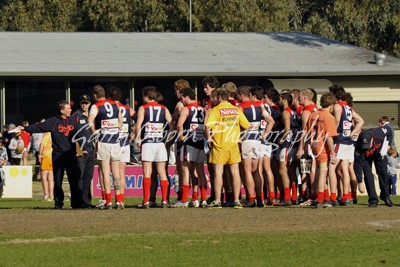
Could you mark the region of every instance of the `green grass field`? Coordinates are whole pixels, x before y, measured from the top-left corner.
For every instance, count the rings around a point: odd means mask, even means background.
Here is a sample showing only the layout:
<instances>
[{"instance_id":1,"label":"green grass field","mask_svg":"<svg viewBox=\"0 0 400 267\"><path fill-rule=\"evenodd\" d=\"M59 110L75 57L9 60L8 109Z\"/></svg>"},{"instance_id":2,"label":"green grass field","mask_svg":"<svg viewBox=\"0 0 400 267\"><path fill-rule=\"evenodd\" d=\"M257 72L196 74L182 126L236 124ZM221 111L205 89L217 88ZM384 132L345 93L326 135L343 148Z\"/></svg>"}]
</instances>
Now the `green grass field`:
<instances>
[{"instance_id":1,"label":"green grass field","mask_svg":"<svg viewBox=\"0 0 400 267\"><path fill-rule=\"evenodd\" d=\"M291 207L272 207L235 210L228 207L220 210L198 209L158 209L142 210L134 207L141 199L129 198L126 202L127 206L126 210L52 210L52 203L44 202L38 197L31 199L0 199L0 266L207 266L400 266L400 198L394 197L395 207L389 208L382 204L376 209L367 208L367 197L361 197L359 205L326 209Z\"/></svg>"}]
</instances>

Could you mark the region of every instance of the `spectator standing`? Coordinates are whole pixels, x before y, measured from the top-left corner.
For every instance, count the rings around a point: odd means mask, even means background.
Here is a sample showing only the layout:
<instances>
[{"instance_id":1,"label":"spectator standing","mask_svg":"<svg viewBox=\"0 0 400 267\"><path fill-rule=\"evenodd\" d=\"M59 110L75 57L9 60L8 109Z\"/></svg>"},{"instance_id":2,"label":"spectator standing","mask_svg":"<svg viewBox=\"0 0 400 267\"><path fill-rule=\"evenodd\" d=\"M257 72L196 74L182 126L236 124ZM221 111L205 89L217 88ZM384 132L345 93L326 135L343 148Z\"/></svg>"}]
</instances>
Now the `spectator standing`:
<instances>
[{"instance_id":1,"label":"spectator standing","mask_svg":"<svg viewBox=\"0 0 400 267\"><path fill-rule=\"evenodd\" d=\"M21 134L22 139L24 142L24 150L22 154L22 158L21 165L26 166L27 164L27 159L30 149L31 145L30 138L31 137L30 133L26 132L27 131L22 131ZM23 121L22 123L23 127L25 127L29 126L29 122L27 121Z\"/></svg>"},{"instance_id":2,"label":"spectator standing","mask_svg":"<svg viewBox=\"0 0 400 267\"><path fill-rule=\"evenodd\" d=\"M34 133L31 135L31 139L32 147L31 145L32 151L32 152L34 155L36 160L35 165L38 166L39 166L39 168L35 167L33 175L33 180L37 180L37 177L40 171L39 151L41 141L44 135L44 133ZM46 119L41 119L40 122L36 122L39 123L46 121L44 120Z\"/></svg>"},{"instance_id":3,"label":"spectator standing","mask_svg":"<svg viewBox=\"0 0 400 267\"><path fill-rule=\"evenodd\" d=\"M51 202L54 198L54 178L53 174L52 153L53 149L52 148L51 133L47 131L42 139L39 149L39 158L41 174L42 186L44 195L43 200Z\"/></svg>"},{"instance_id":4,"label":"spectator standing","mask_svg":"<svg viewBox=\"0 0 400 267\"><path fill-rule=\"evenodd\" d=\"M14 136L10 141L9 147L11 156L10 160L10 164L13 165L20 165L22 157L22 154L24 150L24 141L23 141L21 136L21 132L16 132Z\"/></svg>"},{"instance_id":5,"label":"spectator standing","mask_svg":"<svg viewBox=\"0 0 400 267\"><path fill-rule=\"evenodd\" d=\"M3 166L5 166L9 164L8 162L8 158L7 151L4 145L4 138L2 137L0 137L0 167Z\"/></svg>"},{"instance_id":6,"label":"spectator standing","mask_svg":"<svg viewBox=\"0 0 400 267\"><path fill-rule=\"evenodd\" d=\"M9 148L10 142L13 137L14 137L15 133L11 132L11 131L15 130L16 127L15 124L11 123L12 124L9 124L7 128L5 126L4 129L5 129L3 133L4 143L5 147L6 147L9 160L11 160L11 150Z\"/></svg>"},{"instance_id":7,"label":"spectator standing","mask_svg":"<svg viewBox=\"0 0 400 267\"><path fill-rule=\"evenodd\" d=\"M399 158L397 150L391 147L388 151L388 167L387 165L388 173L388 179L389 193L392 195L397 195L396 185L397 181L397 174L398 170L400 167L400 158Z\"/></svg>"}]
</instances>

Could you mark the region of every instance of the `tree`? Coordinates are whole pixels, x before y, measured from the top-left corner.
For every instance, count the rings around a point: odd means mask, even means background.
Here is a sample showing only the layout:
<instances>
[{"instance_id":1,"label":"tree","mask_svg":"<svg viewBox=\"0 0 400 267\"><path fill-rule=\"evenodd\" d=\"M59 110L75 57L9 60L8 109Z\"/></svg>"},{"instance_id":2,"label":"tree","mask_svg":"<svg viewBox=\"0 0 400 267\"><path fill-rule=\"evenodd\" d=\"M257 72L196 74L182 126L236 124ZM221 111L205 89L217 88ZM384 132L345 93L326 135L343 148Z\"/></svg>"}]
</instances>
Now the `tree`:
<instances>
[{"instance_id":1,"label":"tree","mask_svg":"<svg viewBox=\"0 0 400 267\"><path fill-rule=\"evenodd\" d=\"M75 31L79 28L80 22L77 5L76 1L50 0L31 0L27 1L5 1L0 5L1 11L0 28L4 31Z\"/></svg>"}]
</instances>

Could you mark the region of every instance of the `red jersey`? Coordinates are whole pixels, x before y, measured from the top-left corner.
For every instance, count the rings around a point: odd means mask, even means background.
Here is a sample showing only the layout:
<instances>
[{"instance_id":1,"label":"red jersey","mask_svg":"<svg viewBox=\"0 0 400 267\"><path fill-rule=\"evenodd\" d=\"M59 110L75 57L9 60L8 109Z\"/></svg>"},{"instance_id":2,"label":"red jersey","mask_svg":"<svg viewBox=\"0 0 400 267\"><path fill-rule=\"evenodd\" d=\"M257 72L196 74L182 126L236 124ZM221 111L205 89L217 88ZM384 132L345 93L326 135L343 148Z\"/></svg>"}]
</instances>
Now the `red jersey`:
<instances>
[{"instance_id":1,"label":"red jersey","mask_svg":"<svg viewBox=\"0 0 400 267\"><path fill-rule=\"evenodd\" d=\"M233 99L228 99L228 102L235 106L239 106L240 104L237 100Z\"/></svg>"}]
</instances>

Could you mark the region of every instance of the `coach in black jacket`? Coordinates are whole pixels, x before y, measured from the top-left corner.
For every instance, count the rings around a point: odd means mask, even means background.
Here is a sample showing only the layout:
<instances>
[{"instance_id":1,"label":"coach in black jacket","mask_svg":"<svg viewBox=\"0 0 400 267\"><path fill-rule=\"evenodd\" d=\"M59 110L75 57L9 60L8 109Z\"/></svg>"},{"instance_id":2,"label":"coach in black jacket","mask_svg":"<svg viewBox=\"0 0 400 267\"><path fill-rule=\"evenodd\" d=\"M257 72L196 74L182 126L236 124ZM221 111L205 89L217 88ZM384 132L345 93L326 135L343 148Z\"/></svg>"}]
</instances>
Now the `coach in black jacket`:
<instances>
[{"instance_id":1,"label":"coach in black jacket","mask_svg":"<svg viewBox=\"0 0 400 267\"><path fill-rule=\"evenodd\" d=\"M57 103L57 107L59 111L59 114L52 117L41 123L32 125L25 127L19 126L20 129L30 133L51 132L52 144L53 151L52 156L54 179L54 193L55 209L62 209L64 202L64 193L62 187L62 183L64 175L64 171L66 170L71 192L71 208L81 208L81 204L78 186L78 178L76 168L77 165L76 160L76 147L72 144L71 140L76 128L76 122L70 119L71 111L71 107L67 101L63 100Z\"/></svg>"},{"instance_id":2,"label":"coach in black jacket","mask_svg":"<svg viewBox=\"0 0 400 267\"><path fill-rule=\"evenodd\" d=\"M362 182L363 174L364 172L364 179L369 198L369 207L377 207L379 200L376 192L374 178L372 171L372 162L374 162L375 168L378 175L380 191L380 199L384 201L385 205L389 207L393 206L388 189L387 168L387 151L389 147L389 141L392 138L393 134L392 130L388 127L381 125L380 127L369 129L361 133L358 139L356 146L354 168L358 183Z\"/></svg>"}]
</instances>

